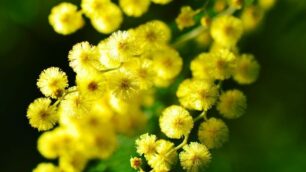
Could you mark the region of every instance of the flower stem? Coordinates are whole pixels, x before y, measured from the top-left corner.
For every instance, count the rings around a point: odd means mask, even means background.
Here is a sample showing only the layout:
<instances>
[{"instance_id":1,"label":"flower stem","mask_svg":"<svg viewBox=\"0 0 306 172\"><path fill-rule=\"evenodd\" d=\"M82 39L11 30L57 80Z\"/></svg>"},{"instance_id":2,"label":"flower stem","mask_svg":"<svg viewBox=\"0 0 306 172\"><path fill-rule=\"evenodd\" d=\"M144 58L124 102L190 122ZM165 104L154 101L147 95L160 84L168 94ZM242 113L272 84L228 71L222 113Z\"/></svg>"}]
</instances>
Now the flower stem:
<instances>
[{"instance_id":1,"label":"flower stem","mask_svg":"<svg viewBox=\"0 0 306 172\"><path fill-rule=\"evenodd\" d=\"M118 67L116 67L102 70L99 70L99 72L104 73L108 72L119 69L120 68L123 66L123 62L122 61Z\"/></svg>"},{"instance_id":2,"label":"flower stem","mask_svg":"<svg viewBox=\"0 0 306 172\"><path fill-rule=\"evenodd\" d=\"M72 88L74 89L71 89L65 92L61 97L56 100L56 102L51 106L55 107L68 95L72 93L77 91L76 88Z\"/></svg>"},{"instance_id":3,"label":"flower stem","mask_svg":"<svg viewBox=\"0 0 306 172\"><path fill-rule=\"evenodd\" d=\"M167 154L168 155L174 152L175 151L179 150L180 149L187 144L189 136L189 134L185 135L184 134L184 139L181 144L180 144L174 148L170 150Z\"/></svg>"},{"instance_id":4,"label":"flower stem","mask_svg":"<svg viewBox=\"0 0 306 172\"><path fill-rule=\"evenodd\" d=\"M179 47L184 43L197 37L201 32L205 30L205 28L204 27L200 25L189 32L187 32L187 33L180 36L172 45L173 47L177 48Z\"/></svg>"},{"instance_id":5,"label":"flower stem","mask_svg":"<svg viewBox=\"0 0 306 172\"><path fill-rule=\"evenodd\" d=\"M189 134L188 134L184 136L184 139L182 143L174 148L175 152L176 151L180 149L187 144L189 136Z\"/></svg>"},{"instance_id":6,"label":"flower stem","mask_svg":"<svg viewBox=\"0 0 306 172\"><path fill-rule=\"evenodd\" d=\"M200 115L195 118L194 121L195 122L203 118L205 119L203 120L207 120L207 115L206 111L203 111Z\"/></svg>"}]
</instances>

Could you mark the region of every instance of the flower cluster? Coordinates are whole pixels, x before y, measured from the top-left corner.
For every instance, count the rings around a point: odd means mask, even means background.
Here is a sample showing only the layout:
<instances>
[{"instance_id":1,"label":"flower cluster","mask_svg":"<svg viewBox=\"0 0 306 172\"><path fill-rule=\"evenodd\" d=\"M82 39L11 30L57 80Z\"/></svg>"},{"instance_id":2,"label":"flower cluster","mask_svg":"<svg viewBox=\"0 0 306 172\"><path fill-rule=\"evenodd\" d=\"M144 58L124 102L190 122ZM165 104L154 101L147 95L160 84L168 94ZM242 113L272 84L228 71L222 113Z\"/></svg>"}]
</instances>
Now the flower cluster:
<instances>
[{"instance_id":1,"label":"flower cluster","mask_svg":"<svg viewBox=\"0 0 306 172\"><path fill-rule=\"evenodd\" d=\"M39 98L29 105L27 115L30 125L40 131L45 131L38 140L38 150L45 157L49 159L59 158L59 169L66 171L82 171L89 159L96 158L104 159L110 156L115 149L117 144L116 133L131 134L136 130L142 128L147 120L140 107L151 105L154 98L154 88L168 86L179 73L182 67L182 59L177 51L168 45L172 33L166 24L158 20L154 20L133 29L115 32L97 45L92 45L87 42L80 42L73 46L68 55L69 64L76 74L75 85L69 87L67 74L57 67L51 67L42 71L37 82L37 86L45 97ZM41 164L36 168L51 168L50 165Z\"/></svg>"},{"instance_id":2,"label":"flower cluster","mask_svg":"<svg viewBox=\"0 0 306 172\"><path fill-rule=\"evenodd\" d=\"M258 5L247 5L237 0L227 1L218 0L210 6L214 6L215 15L210 14L202 8L194 10L188 6L182 7L181 12L176 19L177 26L180 30L197 24L196 16L200 15L201 19L199 21L200 25L184 35L178 41L186 42L186 40L199 39L194 37L205 34L212 41L207 44L208 50L199 54L191 60L190 67L192 77L184 79L179 85L176 92L179 104L166 107L162 112L159 118L159 123L160 129L165 138L158 139L157 135L147 133L140 136L136 141L136 149L140 157L136 157L138 162L142 162L144 159L154 172L167 171L171 171L178 160L183 170L194 172L202 171L207 167L211 160L212 156L209 150L219 148L229 139L229 129L223 119L235 119L240 117L244 114L247 104L247 99L243 92L236 88L224 90L222 86L226 80L232 79L241 85L246 85L255 82L258 76L260 67L253 55L239 52L237 45L243 34L256 26L259 21L253 16L249 16L245 19L246 12L251 8L257 8L261 10L267 10L268 6L262 6L268 1L260 1ZM214 108L218 111L221 117L208 116L208 112ZM146 163L139 163L139 166L131 166L138 171L144 171L141 165ZM253 20L252 28L245 20ZM175 139L182 139L181 143L177 145ZM191 139L190 135L196 135L196 139ZM236 11L239 11L236 16Z\"/></svg>"},{"instance_id":3,"label":"flower cluster","mask_svg":"<svg viewBox=\"0 0 306 172\"><path fill-rule=\"evenodd\" d=\"M83 15L90 19L92 25L95 29L101 33L108 34L113 32L119 28L123 20L123 16L122 12L128 16L133 17L139 17L147 12L151 3L163 5L170 3L173 0L119 0L118 5L110 0L82 0L80 5L82 9L80 9L74 4L67 2L63 2L53 7L49 16L49 22L57 33L64 35L72 34L84 26L85 21L84 20Z\"/></svg>"},{"instance_id":4,"label":"flower cluster","mask_svg":"<svg viewBox=\"0 0 306 172\"><path fill-rule=\"evenodd\" d=\"M258 77L260 66L252 54L241 53L237 45L243 34L252 30L259 24L264 14L273 4L275 0L260 0L253 3L247 3L241 0L224 0L206 1L202 7L194 10L189 6L183 6L175 21L179 30L191 29L177 38L171 39L171 31L167 24L159 20L154 20L125 31L114 31L118 29L123 19L121 9L128 16L139 17L147 11L151 2L158 4L167 4L172 0L119 0L119 6L109 0L81 0L81 10L75 5L65 2L54 7L49 16L49 21L56 32L65 35L75 32L85 24L83 15L89 18L93 26L101 33L113 33L107 38L100 41L97 45L93 45L86 41L75 44L68 54L69 65L76 74L73 85L69 84L67 74L58 67L51 67L42 71L37 81L37 85L44 97L38 98L29 105L27 115L30 125L40 131L45 131L38 139L38 150L44 157L51 160L58 159L58 164L46 163L40 163L33 172L61 172L79 172L84 170L88 161L92 159L105 159L111 156L117 147L117 134L130 135L144 128L147 118L142 108L154 106L155 91L161 87L168 87L182 71L183 61L177 49L190 40L194 40L204 49L191 60L190 67L191 77L183 79L176 90L176 94L179 104L173 104L165 108L159 117L159 125L164 138L157 134L143 134L136 141L136 147L139 157L130 158L131 167L142 172L144 165L148 164L153 172L161 172L170 171L176 164L180 164L183 170L194 172L201 171L208 166L212 158L211 149L220 148L229 138L229 129L223 119L235 119L241 117L245 111L247 106L245 94L236 88L223 90L224 81L232 79L241 86L254 83ZM214 107L221 117L208 116L208 112ZM176 146L174 139L183 141ZM173 44L170 40L176 40Z\"/></svg>"}]
</instances>

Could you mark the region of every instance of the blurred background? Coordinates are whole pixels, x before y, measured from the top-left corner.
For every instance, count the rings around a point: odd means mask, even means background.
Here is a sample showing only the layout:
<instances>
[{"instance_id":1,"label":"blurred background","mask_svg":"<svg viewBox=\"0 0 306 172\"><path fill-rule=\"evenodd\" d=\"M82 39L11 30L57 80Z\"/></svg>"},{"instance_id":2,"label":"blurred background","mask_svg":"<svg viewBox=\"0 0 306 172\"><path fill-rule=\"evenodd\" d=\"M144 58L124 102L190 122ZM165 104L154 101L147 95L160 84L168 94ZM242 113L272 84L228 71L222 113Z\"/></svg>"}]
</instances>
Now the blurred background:
<instances>
[{"instance_id":1,"label":"blurred background","mask_svg":"<svg viewBox=\"0 0 306 172\"><path fill-rule=\"evenodd\" d=\"M248 107L246 115L237 120L227 122L230 129L230 141L222 148L214 152L212 163L207 171L234 172L255 171L302 172L306 171L306 58L306 0L279 0L276 6L268 13L262 26L254 33L246 37L241 45L241 51L255 54L261 66L261 73L258 81L254 84L242 88L248 98ZM51 66L57 66L69 73L69 79L73 80L74 75L68 66L67 55L73 44L86 40L94 44L98 43L104 36L95 31L88 22L85 28L70 36L63 36L56 34L48 23L47 17L51 8L62 1L56 0L0 0L0 7L0 126L1 137L0 142L1 149L0 172L28 172L35 167L37 163L44 161L36 149L36 140L40 133L29 126L26 116L27 105L41 95L36 86L36 79L42 70ZM151 6L150 11L160 12L156 18L161 18L165 21L172 21L178 12L176 5L182 4L184 0L175 0L179 3L165 7L157 6ZM148 20L155 18L156 14L151 13L140 19L126 19L122 28L131 27ZM74 0L75 5L80 3Z\"/></svg>"}]
</instances>

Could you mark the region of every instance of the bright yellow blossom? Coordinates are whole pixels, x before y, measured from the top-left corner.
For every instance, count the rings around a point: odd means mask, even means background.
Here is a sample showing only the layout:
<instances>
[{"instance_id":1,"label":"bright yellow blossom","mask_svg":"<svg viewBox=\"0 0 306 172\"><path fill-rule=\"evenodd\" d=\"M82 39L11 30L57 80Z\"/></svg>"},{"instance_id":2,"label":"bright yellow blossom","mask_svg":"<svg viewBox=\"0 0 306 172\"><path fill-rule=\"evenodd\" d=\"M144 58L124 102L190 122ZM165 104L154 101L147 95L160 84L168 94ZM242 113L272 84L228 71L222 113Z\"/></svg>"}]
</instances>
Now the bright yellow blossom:
<instances>
[{"instance_id":1,"label":"bright yellow blossom","mask_svg":"<svg viewBox=\"0 0 306 172\"><path fill-rule=\"evenodd\" d=\"M153 3L158 4L162 4L162 5L170 3L172 0L151 0Z\"/></svg>"},{"instance_id":2,"label":"bright yellow blossom","mask_svg":"<svg viewBox=\"0 0 306 172\"><path fill-rule=\"evenodd\" d=\"M51 129L57 123L58 119L58 117L56 113L55 108L51 106L51 100L48 98L39 98L37 99L29 105L27 112L27 117L31 126L38 129L39 131L43 131Z\"/></svg>"},{"instance_id":3,"label":"bright yellow blossom","mask_svg":"<svg viewBox=\"0 0 306 172\"><path fill-rule=\"evenodd\" d=\"M130 100L135 96L139 94L141 89L140 85L140 81L138 77L134 74L133 73L129 73L123 70L117 70L119 71L115 71L108 73L109 87L111 94L122 100L126 100L124 101Z\"/></svg>"},{"instance_id":4,"label":"bright yellow blossom","mask_svg":"<svg viewBox=\"0 0 306 172\"><path fill-rule=\"evenodd\" d=\"M156 77L160 79L169 80L173 79L174 77L178 75L182 68L183 63L182 59L179 54L176 50L171 48L167 46L163 46L156 50L153 55L153 69L156 73Z\"/></svg>"},{"instance_id":5,"label":"bright yellow blossom","mask_svg":"<svg viewBox=\"0 0 306 172\"><path fill-rule=\"evenodd\" d=\"M202 31L197 37L196 39L195 37L195 40L197 44L200 48L205 48L209 46L212 40L211 36L209 32L210 31L204 30L206 31Z\"/></svg>"},{"instance_id":6,"label":"bright yellow blossom","mask_svg":"<svg viewBox=\"0 0 306 172\"><path fill-rule=\"evenodd\" d=\"M210 73L213 77L214 78L220 80L224 80L230 78L234 72L235 67L236 63L236 57L232 52L227 49L220 49L220 50L213 52L212 53L213 57L211 58L209 63L210 67Z\"/></svg>"},{"instance_id":7,"label":"bright yellow blossom","mask_svg":"<svg viewBox=\"0 0 306 172\"><path fill-rule=\"evenodd\" d=\"M131 167L135 169L136 170L140 168L142 163L142 162L141 158L135 157L134 157L130 159L130 163Z\"/></svg>"},{"instance_id":8,"label":"bright yellow blossom","mask_svg":"<svg viewBox=\"0 0 306 172\"><path fill-rule=\"evenodd\" d=\"M40 153L45 157L49 159L53 159L65 154L69 154L72 151L77 148L77 136L74 135L67 130L66 130L62 128L57 128L57 129L43 133L39 138L37 147Z\"/></svg>"},{"instance_id":9,"label":"bright yellow blossom","mask_svg":"<svg viewBox=\"0 0 306 172\"><path fill-rule=\"evenodd\" d=\"M210 61L211 61L213 57L212 53L201 53L195 58L191 61L190 68L192 72L192 76L195 78L200 79L210 79L212 78L211 71L212 70L210 65Z\"/></svg>"},{"instance_id":10,"label":"bright yellow blossom","mask_svg":"<svg viewBox=\"0 0 306 172\"><path fill-rule=\"evenodd\" d=\"M203 122L200 126L199 130L198 131L198 137L201 143L202 143L208 147L209 149L218 148L222 146L228 139L228 132L229 132L228 128L224 122L222 120L214 118L209 118L208 120Z\"/></svg>"},{"instance_id":11,"label":"bright yellow blossom","mask_svg":"<svg viewBox=\"0 0 306 172\"><path fill-rule=\"evenodd\" d=\"M260 67L253 55L249 54L244 54L237 58L236 65L234 72L234 80L238 82L240 84L250 84L256 81L257 77L258 78Z\"/></svg>"},{"instance_id":12,"label":"bright yellow blossom","mask_svg":"<svg viewBox=\"0 0 306 172\"><path fill-rule=\"evenodd\" d=\"M66 73L61 70L60 68L55 67L51 67L49 68L42 71L44 72L41 73L37 82L37 85L43 94L46 96L54 98L58 98L62 96L64 92L66 87L68 87L68 79Z\"/></svg>"},{"instance_id":13,"label":"bright yellow blossom","mask_svg":"<svg viewBox=\"0 0 306 172\"><path fill-rule=\"evenodd\" d=\"M230 0L229 5L230 3L230 6L236 9L241 9L244 4L244 0Z\"/></svg>"},{"instance_id":14,"label":"bright yellow blossom","mask_svg":"<svg viewBox=\"0 0 306 172\"><path fill-rule=\"evenodd\" d=\"M70 122L69 119L72 118L78 118L82 116L87 114L90 110L93 104L93 103L96 99L89 96L82 95L77 91L76 91L67 95L61 102L59 107L59 111L60 123L62 124L66 124Z\"/></svg>"},{"instance_id":15,"label":"bright yellow blossom","mask_svg":"<svg viewBox=\"0 0 306 172\"><path fill-rule=\"evenodd\" d=\"M88 161L88 157L83 153L85 152L77 151L77 150L69 154L66 154L60 157L59 160L59 167L61 171L68 172L82 172L85 168Z\"/></svg>"},{"instance_id":16,"label":"bright yellow blossom","mask_svg":"<svg viewBox=\"0 0 306 172\"><path fill-rule=\"evenodd\" d=\"M81 94L82 95L90 96L94 97L99 98L103 97L107 89L106 84L106 79L103 75L103 74L96 72L91 72L91 75L84 75L80 74L76 76L76 83L77 87Z\"/></svg>"},{"instance_id":17,"label":"bright yellow blossom","mask_svg":"<svg viewBox=\"0 0 306 172\"><path fill-rule=\"evenodd\" d=\"M107 49L108 47L109 54L111 57L112 58L117 59L121 62L129 61L131 58L139 56L141 53L138 45L139 43L136 39L135 35L132 34L128 31L117 31L119 32L114 32L108 39L106 43Z\"/></svg>"},{"instance_id":18,"label":"bright yellow blossom","mask_svg":"<svg viewBox=\"0 0 306 172\"><path fill-rule=\"evenodd\" d=\"M166 136L170 138L174 138L178 139L185 135L189 134L193 126L193 121L192 117L187 110L180 106L174 105L168 107L162 112L162 116L160 117L159 122L161 130Z\"/></svg>"},{"instance_id":19,"label":"bright yellow blossom","mask_svg":"<svg viewBox=\"0 0 306 172\"><path fill-rule=\"evenodd\" d=\"M154 171L169 171L171 170L171 166L176 163L177 157L177 155L176 151L172 151L174 147L174 144L171 142L164 140L158 140L157 143L156 149L156 153L150 156L146 157L148 161L148 164L152 167Z\"/></svg>"},{"instance_id":20,"label":"bright yellow blossom","mask_svg":"<svg viewBox=\"0 0 306 172\"><path fill-rule=\"evenodd\" d=\"M185 107L189 109L197 110L202 111L202 110L206 111L212 107L216 101L218 94L218 88L209 80L186 79L180 84L176 94L179 99L180 103Z\"/></svg>"},{"instance_id":21,"label":"bright yellow blossom","mask_svg":"<svg viewBox=\"0 0 306 172\"><path fill-rule=\"evenodd\" d=\"M84 14L89 18L94 17L98 15L102 12L106 10L109 6L110 3L111 5L111 1L109 0L82 0L81 3L81 7Z\"/></svg>"},{"instance_id":22,"label":"bright yellow blossom","mask_svg":"<svg viewBox=\"0 0 306 172\"><path fill-rule=\"evenodd\" d=\"M227 6L227 4L226 0L216 0L214 4L214 9L218 14L218 12L222 12Z\"/></svg>"},{"instance_id":23,"label":"bright yellow blossom","mask_svg":"<svg viewBox=\"0 0 306 172\"><path fill-rule=\"evenodd\" d=\"M94 28L101 33L108 34L112 33L113 32L119 28L123 20L123 16L121 11L119 7L116 4L112 3L108 3L108 4L105 9L99 11L98 14L97 14L92 17L90 17L91 22Z\"/></svg>"},{"instance_id":24,"label":"bright yellow blossom","mask_svg":"<svg viewBox=\"0 0 306 172\"><path fill-rule=\"evenodd\" d=\"M195 21L194 17L196 14L195 10L194 12L193 9L189 6L183 6L180 13L176 19L176 21L175 19L177 25L180 30L181 30L187 27L191 27L191 26L195 25Z\"/></svg>"},{"instance_id":25,"label":"bright yellow blossom","mask_svg":"<svg viewBox=\"0 0 306 172\"><path fill-rule=\"evenodd\" d=\"M199 172L203 171L203 168L207 167L211 160L211 155L208 149L205 145L196 142L192 142L188 145L183 146L183 150L179 155L181 165L185 171L186 170L188 172Z\"/></svg>"},{"instance_id":26,"label":"bright yellow blossom","mask_svg":"<svg viewBox=\"0 0 306 172\"><path fill-rule=\"evenodd\" d=\"M169 27L163 22L159 20L153 20L137 27L136 29L132 30L133 34L137 35L138 38L140 42L144 42L146 47L144 47L150 49L153 47L159 47L169 42L171 38L171 31Z\"/></svg>"},{"instance_id":27,"label":"bright yellow blossom","mask_svg":"<svg viewBox=\"0 0 306 172\"><path fill-rule=\"evenodd\" d=\"M153 70L152 68L153 64L152 60L144 58L140 58L142 59L138 59L132 60L124 64L123 69L127 71L128 72L132 72L138 79L139 77L139 84L142 90L143 89L148 89L152 87L153 85L153 80L155 75Z\"/></svg>"},{"instance_id":28,"label":"bright yellow blossom","mask_svg":"<svg viewBox=\"0 0 306 172\"><path fill-rule=\"evenodd\" d=\"M65 35L71 34L73 33L82 27L83 27L84 23L82 16L82 13L79 11L77 11L77 6L73 4L67 2L63 2L58 5L52 8L51 13L49 16L49 22L57 33Z\"/></svg>"},{"instance_id":29,"label":"bright yellow blossom","mask_svg":"<svg viewBox=\"0 0 306 172\"><path fill-rule=\"evenodd\" d=\"M117 147L117 139L115 134L114 131L108 129L112 129L106 126L103 130L86 132L87 131L85 131L81 133L81 137L83 141L86 148L88 148L86 151L87 156L91 157L89 158L94 158L105 159L111 156ZM99 126L102 127L104 126Z\"/></svg>"},{"instance_id":30,"label":"bright yellow blossom","mask_svg":"<svg viewBox=\"0 0 306 172\"><path fill-rule=\"evenodd\" d=\"M126 15L135 17L139 17L145 13L148 9L150 5L151 0L119 0L119 4L121 8Z\"/></svg>"},{"instance_id":31,"label":"bright yellow blossom","mask_svg":"<svg viewBox=\"0 0 306 172\"><path fill-rule=\"evenodd\" d=\"M264 13L264 11L260 8L257 6L252 5L250 6L245 8L242 12L241 18L244 28L245 31L251 31L255 29L260 23L263 17Z\"/></svg>"},{"instance_id":32,"label":"bright yellow blossom","mask_svg":"<svg viewBox=\"0 0 306 172\"><path fill-rule=\"evenodd\" d=\"M268 10L274 6L274 4L278 1L276 0L259 0L259 6L265 10Z\"/></svg>"},{"instance_id":33,"label":"bright yellow blossom","mask_svg":"<svg viewBox=\"0 0 306 172\"><path fill-rule=\"evenodd\" d=\"M243 31L243 27L242 23L240 19L232 16L226 15L222 15L224 16L217 17L217 18L213 20L211 27L211 35L212 37L217 43L227 47L231 47L235 45L238 41L242 35Z\"/></svg>"},{"instance_id":34,"label":"bright yellow blossom","mask_svg":"<svg viewBox=\"0 0 306 172\"><path fill-rule=\"evenodd\" d=\"M40 165L39 163L35 169L33 169L33 172L60 172L59 168L54 165L51 163L40 163Z\"/></svg>"},{"instance_id":35,"label":"bright yellow blossom","mask_svg":"<svg viewBox=\"0 0 306 172\"><path fill-rule=\"evenodd\" d=\"M98 51L96 46L91 45L87 42L81 42L76 44L75 44L69 52L68 56L69 62L70 67L77 73L83 74L89 72L98 70L101 64L99 62L99 51Z\"/></svg>"},{"instance_id":36,"label":"bright yellow blossom","mask_svg":"<svg viewBox=\"0 0 306 172\"><path fill-rule=\"evenodd\" d=\"M156 144L157 139L155 135L150 135L148 133L141 135L136 141L136 145L137 151L140 155L144 155L143 154L147 156L153 155L156 151L157 142Z\"/></svg>"},{"instance_id":37,"label":"bright yellow blossom","mask_svg":"<svg viewBox=\"0 0 306 172\"><path fill-rule=\"evenodd\" d=\"M241 116L245 111L247 105L246 102L246 98L244 94L241 91L237 90L229 90L225 92L224 92L221 94L219 99L220 99L219 103L217 104L217 108L221 115L226 118L231 119L237 118Z\"/></svg>"}]
</instances>

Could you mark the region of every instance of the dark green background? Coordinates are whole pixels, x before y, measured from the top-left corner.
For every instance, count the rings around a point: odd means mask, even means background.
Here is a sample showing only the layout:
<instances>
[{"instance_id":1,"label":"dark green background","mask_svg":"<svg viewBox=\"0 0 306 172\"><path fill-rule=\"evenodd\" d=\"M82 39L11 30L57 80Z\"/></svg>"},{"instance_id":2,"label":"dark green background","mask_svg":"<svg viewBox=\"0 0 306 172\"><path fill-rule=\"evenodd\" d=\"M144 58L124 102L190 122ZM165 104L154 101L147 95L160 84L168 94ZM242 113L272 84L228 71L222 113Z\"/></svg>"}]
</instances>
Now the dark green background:
<instances>
[{"instance_id":1,"label":"dark green background","mask_svg":"<svg viewBox=\"0 0 306 172\"><path fill-rule=\"evenodd\" d=\"M289 172L301 172L306 171L306 80L306 0L279 0L278 4L268 14L261 28L255 33L245 38L241 45L241 51L255 54L262 67L259 80L253 85L242 87L248 98L248 107L247 114L240 119L228 122L230 129L230 140L225 146L214 153L213 162L208 171L229 172L243 172L247 171L262 172L268 171ZM73 81L73 75L66 58L68 52L74 43L87 40L94 44L104 37L99 34L87 23L86 27L72 36L64 37L53 32L47 21L47 16L51 7L61 1L55 0L0 0L0 122L0 141L1 149L0 172L28 172L39 162L44 161L36 149L36 141L39 133L30 127L25 115L28 104L41 95L35 86L37 77L42 70L50 66L59 66L69 73L69 79ZM150 12L159 13L157 18L163 18L169 21L173 20L178 11L173 9L179 5L174 5L166 7L152 6ZM127 19L123 27L135 26L143 21L154 18L154 14L147 14L144 18L135 20ZM181 4L183 0L175 0Z\"/></svg>"}]
</instances>

